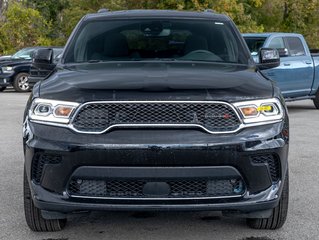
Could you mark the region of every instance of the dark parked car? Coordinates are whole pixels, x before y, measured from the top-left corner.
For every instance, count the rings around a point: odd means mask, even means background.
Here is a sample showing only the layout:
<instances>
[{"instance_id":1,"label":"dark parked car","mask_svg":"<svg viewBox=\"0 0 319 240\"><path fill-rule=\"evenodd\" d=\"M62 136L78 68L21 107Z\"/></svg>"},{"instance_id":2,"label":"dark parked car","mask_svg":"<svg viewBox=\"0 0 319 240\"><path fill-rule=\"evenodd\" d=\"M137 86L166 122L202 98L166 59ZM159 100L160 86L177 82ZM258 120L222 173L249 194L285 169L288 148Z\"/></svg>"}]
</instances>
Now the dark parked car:
<instances>
[{"instance_id":1,"label":"dark parked car","mask_svg":"<svg viewBox=\"0 0 319 240\"><path fill-rule=\"evenodd\" d=\"M12 56L10 55L3 55L5 56L0 56L0 62L3 61L10 59Z\"/></svg>"},{"instance_id":2,"label":"dark parked car","mask_svg":"<svg viewBox=\"0 0 319 240\"><path fill-rule=\"evenodd\" d=\"M6 87L12 85L16 91L21 92L26 92L30 90L29 81L28 81L31 64L32 57L35 51L44 47L32 47L28 48L24 48L16 53L11 57L0 62L0 91L6 90ZM54 47L53 50L54 57L62 52L63 48L58 47Z\"/></svg>"},{"instance_id":3,"label":"dark parked car","mask_svg":"<svg viewBox=\"0 0 319 240\"><path fill-rule=\"evenodd\" d=\"M281 227L286 220L288 204L288 145L289 135L288 116L284 100L278 88L260 73L260 69L276 67L280 64L278 50L266 48L260 50L260 63L256 66L242 37L234 24L228 17L210 12L195 12L135 10L131 11L109 12L105 11L84 16L71 36L59 62L48 78L35 85L25 110L23 136L25 162L24 183L24 205L27 224L33 231L58 231L65 226L68 214L107 210L167 211L184 210L199 211L204 210L219 211L228 216L247 218L249 227L260 229L276 229ZM40 49L35 56L33 64L50 69L53 62L51 49Z\"/></svg>"}]
</instances>

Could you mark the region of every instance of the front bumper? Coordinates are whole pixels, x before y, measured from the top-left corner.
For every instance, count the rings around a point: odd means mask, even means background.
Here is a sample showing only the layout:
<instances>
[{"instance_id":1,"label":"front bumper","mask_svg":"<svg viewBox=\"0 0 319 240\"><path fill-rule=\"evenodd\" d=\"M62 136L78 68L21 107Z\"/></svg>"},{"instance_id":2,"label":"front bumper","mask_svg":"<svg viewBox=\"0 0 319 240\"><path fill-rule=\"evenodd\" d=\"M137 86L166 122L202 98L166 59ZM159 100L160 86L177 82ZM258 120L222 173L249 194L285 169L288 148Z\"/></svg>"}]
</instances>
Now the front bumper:
<instances>
[{"instance_id":1,"label":"front bumper","mask_svg":"<svg viewBox=\"0 0 319 240\"><path fill-rule=\"evenodd\" d=\"M14 73L10 74L12 73L8 74L0 73L0 86L2 87L6 87L10 85L12 85L12 83L14 79Z\"/></svg>"},{"instance_id":2,"label":"front bumper","mask_svg":"<svg viewBox=\"0 0 319 240\"><path fill-rule=\"evenodd\" d=\"M215 135L196 130L188 129L169 130L161 129L125 129L113 131L99 135L78 134L68 129L50 126L46 126L26 121L24 128L25 166L35 205L42 210L67 213L71 213L79 211L108 210L199 210L238 211L244 213L271 209L277 206L280 197L283 180L288 168L287 158L288 152L288 126L285 121L274 124L248 128L234 134ZM73 196L68 189L71 178L80 176L84 179L91 179L107 177L122 178L133 180L139 177L149 177L151 171L160 179L175 177L186 179L194 177L203 177L202 175L221 178L240 177L245 184L245 191L239 196L232 197L190 198L166 198L161 196L157 198L122 198ZM257 163L252 161L252 157L269 155L276 156L279 164L277 180L272 174L270 167L267 163ZM47 163L42 166L40 175L34 175L34 164L38 155L59 156L60 161Z\"/></svg>"}]
</instances>

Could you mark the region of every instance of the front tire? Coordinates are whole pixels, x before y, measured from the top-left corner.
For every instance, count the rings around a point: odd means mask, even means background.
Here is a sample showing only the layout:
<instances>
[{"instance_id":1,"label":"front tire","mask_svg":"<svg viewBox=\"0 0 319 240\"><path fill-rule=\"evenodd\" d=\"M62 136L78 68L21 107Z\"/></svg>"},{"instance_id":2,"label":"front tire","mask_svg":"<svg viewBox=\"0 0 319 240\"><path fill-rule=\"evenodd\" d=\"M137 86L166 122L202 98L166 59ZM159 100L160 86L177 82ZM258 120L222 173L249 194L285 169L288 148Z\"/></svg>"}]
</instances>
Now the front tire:
<instances>
[{"instance_id":1,"label":"front tire","mask_svg":"<svg viewBox=\"0 0 319 240\"><path fill-rule=\"evenodd\" d=\"M286 220L288 211L289 193L289 177L288 172L285 178L285 179L281 197L278 206L274 208L272 214L269 218L251 219L247 219L247 224L250 228L257 229L268 229L273 230L281 228L284 224Z\"/></svg>"},{"instance_id":2,"label":"front tire","mask_svg":"<svg viewBox=\"0 0 319 240\"><path fill-rule=\"evenodd\" d=\"M22 72L22 73L17 74L15 78L14 79L13 85L14 89L18 92L28 92L30 88L28 81L29 75L30 74L26 73Z\"/></svg>"},{"instance_id":3,"label":"front tire","mask_svg":"<svg viewBox=\"0 0 319 240\"><path fill-rule=\"evenodd\" d=\"M53 219L47 220L42 217L40 209L39 209L35 207L33 202L29 185L26 174L25 170L24 173L24 184L23 182L24 190L24 205L25 217L27 224L32 231L39 232L50 232L59 231L63 229L65 227L66 223L66 219Z\"/></svg>"},{"instance_id":4,"label":"front tire","mask_svg":"<svg viewBox=\"0 0 319 240\"><path fill-rule=\"evenodd\" d=\"M4 91L6 88L7 87L0 87L0 92Z\"/></svg>"},{"instance_id":5,"label":"front tire","mask_svg":"<svg viewBox=\"0 0 319 240\"><path fill-rule=\"evenodd\" d=\"M314 104L317 109L319 109L319 89L316 94L316 96L313 100Z\"/></svg>"}]
</instances>

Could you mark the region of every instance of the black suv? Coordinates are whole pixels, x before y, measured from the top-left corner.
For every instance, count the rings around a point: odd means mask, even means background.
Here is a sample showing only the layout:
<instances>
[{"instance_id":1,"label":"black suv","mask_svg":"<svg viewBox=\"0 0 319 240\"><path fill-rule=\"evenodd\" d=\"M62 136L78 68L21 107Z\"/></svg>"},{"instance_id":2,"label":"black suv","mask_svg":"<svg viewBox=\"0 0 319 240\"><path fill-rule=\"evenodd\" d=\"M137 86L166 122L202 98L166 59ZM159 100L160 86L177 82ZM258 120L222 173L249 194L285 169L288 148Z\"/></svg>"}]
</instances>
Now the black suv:
<instances>
[{"instance_id":1,"label":"black suv","mask_svg":"<svg viewBox=\"0 0 319 240\"><path fill-rule=\"evenodd\" d=\"M0 61L0 91L4 91L8 86L12 85L16 91L21 92L26 92L30 90L29 79L29 74L32 62L32 57L35 51L44 47L30 47L22 49L9 58L3 59L5 60ZM53 57L55 57L62 52L63 48L59 47L53 47Z\"/></svg>"},{"instance_id":2,"label":"black suv","mask_svg":"<svg viewBox=\"0 0 319 240\"><path fill-rule=\"evenodd\" d=\"M278 88L260 73L260 69L279 66L279 53L273 49L260 49L260 64L255 64L245 43L235 25L228 17L210 12L191 12L144 10L132 11L107 12L85 15L77 26L70 38L59 62L49 77L35 85L25 111L23 132L25 163L24 188L24 200L26 221L33 231L59 231L65 226L67 215L87 211L129 210L144 211L200 210L221 211L224 215L247 218L248 226L259 229L279 229L285 222L288 205L288 165L287 161L289 132L286 106ZM52 61L52 49L41 49L35 55L34 64L51 67Z\"/></svg>"}]
</instances>

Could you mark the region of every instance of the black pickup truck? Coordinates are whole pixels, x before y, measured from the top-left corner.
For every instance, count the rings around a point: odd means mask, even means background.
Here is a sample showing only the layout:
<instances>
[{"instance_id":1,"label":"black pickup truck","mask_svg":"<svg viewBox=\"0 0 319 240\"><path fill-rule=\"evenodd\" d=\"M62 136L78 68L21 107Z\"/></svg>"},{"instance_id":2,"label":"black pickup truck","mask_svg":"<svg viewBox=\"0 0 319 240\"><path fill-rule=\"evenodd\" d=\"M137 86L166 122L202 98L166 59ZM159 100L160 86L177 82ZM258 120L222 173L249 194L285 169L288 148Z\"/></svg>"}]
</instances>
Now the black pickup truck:
<instances>
[{"instance_id":1,"label":"black pickup truck","mask_svg":"<svg viewBox=\"0 0 319 240\"><path fill-rule=\"evenodd\" d=\"M260 69L276 67L280 64L278 51L274 49L260 49L260 62L256 65L242 37L234 24L228 17L207 11L195 12L143 10L113 12L104 11L84 16L73 32L57 65L49 77L35 85L25 110L23 132L25 164L24 173L24 197L25 215L28 226L34 231L57 231L65 227L67 215L93 211L185 211L219 211L228 216L247 218L249 227L260 229L276 229L281 227L286 220L288 204L288 154L289 130L288 117L284 100L278 88L261 74ZM39 49L35 55L33 64L50 69L52 65L52 49Z\"/></svg>"},{"instance_id":2,"label":"black pickup truck","mask_svg":"<svg viewBox=\"0 0 319 240\"><path fill-rule=\"evenodd\" d=\"M29 78L32 61L32 57L35 51L43 47L38 46L36 47L31 47L25 48L20 50L12 56L4 59L0 60L0 92L5 90L9 86L13 86L16 91L21 92L28 92L33 85L33 83L30 87ZM53 51L53 59L57 56L62 52L63 48L61 47L52 47ZM36 79L32 81L38 81Z\"/></svg>"}]
</instances>

